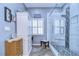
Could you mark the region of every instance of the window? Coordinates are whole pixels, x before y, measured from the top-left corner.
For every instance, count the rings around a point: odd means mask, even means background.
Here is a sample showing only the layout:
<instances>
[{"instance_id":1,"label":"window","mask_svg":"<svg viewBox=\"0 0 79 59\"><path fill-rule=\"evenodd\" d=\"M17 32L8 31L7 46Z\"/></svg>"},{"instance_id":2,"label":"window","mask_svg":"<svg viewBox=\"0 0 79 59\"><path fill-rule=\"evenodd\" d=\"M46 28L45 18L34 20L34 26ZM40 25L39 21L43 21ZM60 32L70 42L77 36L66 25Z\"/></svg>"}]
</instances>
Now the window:
<instances>
[{"instance_id":1,"label":"window","mask_svg":"<svg viewBox=\"0 0 79 59\"><path fill-rule=\"evenodd\" d=\"M32 23L33 25L32 29L33 27L33 35L42 35L44 31L43 28L44 28L43 25L44 20L41 18L33 18Z\"/></svg>"},{"instance_id":2,"label":"window","mask_svg":"<svg viewBox=\"0 0 79 59\"><path fill-rule=\"evenodd\" d=\"M37 29L37 20L33 20L33 27L36 27Z\"/></svg>"},{"instance_id":3,"label":"window","mask_svg":"<svg viewBox=\"0 0 79 59\"><path fill-rule=\"evenodd\" d=\"M62 18L62 20L55 20L55 28L54 31L55 29L55 34L64 34L64 32L65 22Z\"/></svg>"}]
</instances>

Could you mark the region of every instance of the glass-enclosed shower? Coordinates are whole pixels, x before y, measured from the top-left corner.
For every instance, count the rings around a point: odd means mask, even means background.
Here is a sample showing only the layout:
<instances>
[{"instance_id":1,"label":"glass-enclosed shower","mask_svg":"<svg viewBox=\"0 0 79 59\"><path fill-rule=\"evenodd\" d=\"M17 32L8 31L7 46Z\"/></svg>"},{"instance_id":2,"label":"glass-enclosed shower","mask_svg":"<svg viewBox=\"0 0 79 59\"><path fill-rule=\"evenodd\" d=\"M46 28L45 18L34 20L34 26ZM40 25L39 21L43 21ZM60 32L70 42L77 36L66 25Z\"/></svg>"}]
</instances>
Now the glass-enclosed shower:
<instances>
[{"instance_id":1,"label":"glass-enclosed shower","mask_svg":"<svg viewBox=\"0 0 79 59\"><path fill-rule=\"evenodd\" d=\"M75 53L70 49L70 39L69 41L70 35L70 31L69 33L70 29L70 4L65 4L65 6L61 8L56 9L56 6L54 10L52 10L54 11L50 13L52 14L48 14L47 21L47 39L49 40L50 44L52 50L55 55L66 56L75 56L79 55Z\"/></svg>"}]
</instances>

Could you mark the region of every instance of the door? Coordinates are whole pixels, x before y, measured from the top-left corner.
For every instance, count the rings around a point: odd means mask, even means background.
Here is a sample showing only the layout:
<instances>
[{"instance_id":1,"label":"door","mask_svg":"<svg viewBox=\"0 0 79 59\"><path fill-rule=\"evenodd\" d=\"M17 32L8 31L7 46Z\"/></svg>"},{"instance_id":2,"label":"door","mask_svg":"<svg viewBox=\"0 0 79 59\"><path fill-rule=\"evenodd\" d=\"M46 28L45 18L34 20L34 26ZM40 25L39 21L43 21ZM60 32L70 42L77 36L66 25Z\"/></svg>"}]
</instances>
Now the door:
<instances>
[{"instance_id":1,"label":"door","mask_svg":"<svg viewBox=\"0 0 79 59\"><path fill-rule=\"evenodd\" d=\"M23 38L23 55L28 55L28 13L26 12L18 12L16 13L17 17L17 23L16 21L17 25L17 36L19 36Z\"/></svg>"}]
</instances>

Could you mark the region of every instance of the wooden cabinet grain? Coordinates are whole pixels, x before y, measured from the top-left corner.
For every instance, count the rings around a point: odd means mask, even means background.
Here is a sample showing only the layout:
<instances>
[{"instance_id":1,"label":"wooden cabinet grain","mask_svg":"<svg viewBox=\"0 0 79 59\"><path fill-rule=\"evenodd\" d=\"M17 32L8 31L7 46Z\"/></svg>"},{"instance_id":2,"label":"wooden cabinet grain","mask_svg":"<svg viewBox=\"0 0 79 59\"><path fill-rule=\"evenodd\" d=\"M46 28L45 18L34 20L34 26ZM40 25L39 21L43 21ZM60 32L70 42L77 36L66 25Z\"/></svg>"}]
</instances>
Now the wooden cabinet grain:
<instances>
[{"instance_id":1,"label":"wooden cabinet grain","mask_svg":"<svg viewBox=\"0 0 79 59\"><path fill-rule=\"evenodd\" d=\"M23 54L23 39L19 38L15 39L11 39L14 40L10 42L6 41L5 42L5 55L8 56L18 56Z\"/></svg>"}]
</instances>

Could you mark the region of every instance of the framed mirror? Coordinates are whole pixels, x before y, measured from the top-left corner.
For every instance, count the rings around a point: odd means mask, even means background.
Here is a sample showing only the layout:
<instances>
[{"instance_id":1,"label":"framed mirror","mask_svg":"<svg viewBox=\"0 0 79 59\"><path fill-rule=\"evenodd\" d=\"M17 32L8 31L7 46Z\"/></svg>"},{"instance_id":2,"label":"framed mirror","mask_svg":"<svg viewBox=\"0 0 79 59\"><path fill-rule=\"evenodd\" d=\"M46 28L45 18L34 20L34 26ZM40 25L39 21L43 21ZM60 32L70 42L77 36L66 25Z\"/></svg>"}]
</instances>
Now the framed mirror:
<instances>
[{"instance_id":1,"label":"framed mirror","mask_svg":"<svg viewBox=\"0 0 79 59\"><path fill-rule=\"evenodd\" d=\"M5 21L10 22L12 21L12 17L11 10L9 8L5 7L4 6L4 11Z\"/></svg>"}]
</instances>

